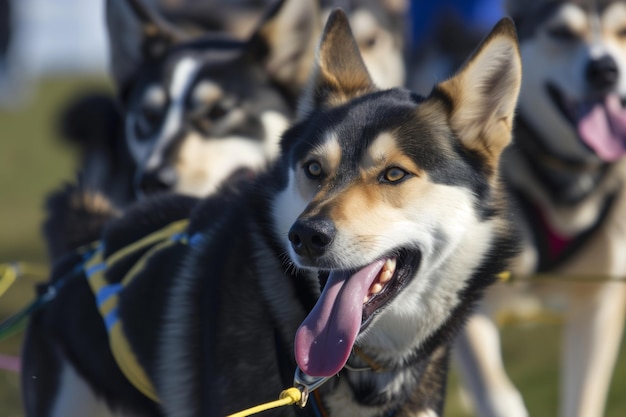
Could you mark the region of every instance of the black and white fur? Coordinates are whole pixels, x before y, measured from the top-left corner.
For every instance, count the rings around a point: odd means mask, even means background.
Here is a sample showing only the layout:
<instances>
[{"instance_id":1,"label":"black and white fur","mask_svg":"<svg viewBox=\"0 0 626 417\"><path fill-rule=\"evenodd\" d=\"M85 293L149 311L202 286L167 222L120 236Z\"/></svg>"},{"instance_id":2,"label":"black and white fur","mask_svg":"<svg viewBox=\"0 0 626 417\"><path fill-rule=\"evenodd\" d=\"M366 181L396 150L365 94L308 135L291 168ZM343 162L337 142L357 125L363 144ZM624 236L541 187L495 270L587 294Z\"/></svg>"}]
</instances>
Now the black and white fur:
<instances>
[{"instance_id":1,"label":"black and white fur","mask_svg":"<svg viewBox=\"0 0 626 417\"><path fill-rule=\"evenodd\" d=\"M334 285L360 285L367 298L346 302L359 308L349 315L358 319L353 341L363 354L381 367L378 372L368 368L362 356L351 354L351 346L337 348L350 356L331 363L340 373L320 389L323 406L331 416L442 416L449 345L481 293L508 264L515 247L497 169L502 150L510 143L513 115L522 76L514 26L507 19L499 23L455 77L437 85L427 99L403 89L377 90L365 68L344 12L334 11L322 35L312 76L299 107L299 120L282 136L281 155L273 167L254 181L230 185L202 201L182 196L163 196L140 203L107 225L101 236L109 253L180 218L191 217L188 233L204 236L197 246L174 245L157 253L120 297L119 311L129 342L156 388L161 401L160 407L143 396L121 376L107 348L106 334L84 279L72 282L51 304L32 317L24 352L24 400L28 417L87 415L97 408L112 416L222 416L272 399L291 383L296 362L306 371L336 373L306 354L310 346L301 343L311 321L324 320L317 307L331 299ZM73 220L73 210L86 210L93 200L74 197L81 190L69 190L60 196L48 222L62 225ZM273 415L310 415L311 409L289 408L274 410ZM373 270L371 287L357 270ZM68 266L59 262L53 280ZM321 356L334 356L337 349L328 349ZM96 238L87 229L83 241ZM338 309L347 304L343 298L335 302Z\"/></svg>"}]
</instances>

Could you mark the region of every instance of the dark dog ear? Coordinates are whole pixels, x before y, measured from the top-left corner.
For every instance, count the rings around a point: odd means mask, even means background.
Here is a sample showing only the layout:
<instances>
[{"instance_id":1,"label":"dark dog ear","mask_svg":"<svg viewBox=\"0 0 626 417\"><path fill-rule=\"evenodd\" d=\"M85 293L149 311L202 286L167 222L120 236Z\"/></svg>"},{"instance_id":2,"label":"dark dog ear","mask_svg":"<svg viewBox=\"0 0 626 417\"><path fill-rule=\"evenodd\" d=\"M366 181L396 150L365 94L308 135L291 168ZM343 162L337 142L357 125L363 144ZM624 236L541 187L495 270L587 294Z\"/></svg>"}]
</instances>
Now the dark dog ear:
<instances>
[{"instance_id":1,"label":"dark dog ear","mask_svg":"<svg viewBox=\"0 0 626 417\"><path fill-rule=\"evenodd\" d=\"M274 4L266 14L248 42L247 49L248 56L256 62L261 62L271 78L296 96L306 81L313 61L316 42L321 24L318 0L280 0Z\"/></svg>"},{"instance_id":2,"label":"dark dog ear","mask_svg":"<svg viewBox=\"0 0 626 417\"><path fill-rule=\"evenodd\" d=\"M514 24L510 19L504 18L498 23L456 75L435 87L433 97L443 97L450 109L450 125L465 147L482 155L487 164L495 171L501 153L511 140L514 114L521 84L522 70L518 41Z\"/></svg>"},{"instance_id":3,"label":"dark dog ear","mask_svg":"<svg viewBox=\"0 0 626 417\"><path fill-rule=\"evenodd\" d=\"M361 57L358 47L351 30L347 16L341 9L335 9L330 15L323 31L317 51L316 58L309 82L301 97L298 109L298 115L301 120L316 109L337 106L359 96L377 90Z\"/></svg>"},{"instance_id":4,"label":"dark dog ear","mask_svg":"<svg viewBox=\"0 0 626 417\"><path fill-rule=\"evenodd\" d=\"M183 40L184 36L178 30L161 18L153 7L143 3L149 0L106 0L106 20L110 51L110 61L111 71L119 92L123 95L136 72L143 63L151 60L160 58L172 45Z\"/></svg>"}]
</instances>

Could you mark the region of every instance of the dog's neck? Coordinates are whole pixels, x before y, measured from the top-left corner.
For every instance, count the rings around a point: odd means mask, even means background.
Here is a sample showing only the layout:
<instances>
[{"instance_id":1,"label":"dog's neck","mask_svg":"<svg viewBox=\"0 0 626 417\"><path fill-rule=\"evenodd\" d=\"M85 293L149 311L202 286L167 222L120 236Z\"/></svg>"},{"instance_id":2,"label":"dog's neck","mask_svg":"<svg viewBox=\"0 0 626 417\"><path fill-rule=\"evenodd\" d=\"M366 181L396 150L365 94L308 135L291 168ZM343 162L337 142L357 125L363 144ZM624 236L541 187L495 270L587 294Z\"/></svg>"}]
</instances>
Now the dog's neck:
<instances>
[{"instance_id":1,"label":"dog's neck","mask_svg":"<svg viewBox=\"0 0 626 417\"><path fill-rule=\"evenodd\" d=\"M544 189L545 193L552 201L554 205L574 205L584 202L603 179L610 168L610 164L602 162L591 162L567 158L553 153L545 143L550 138L543 138L520 115L516 121L515 134L515 146L508 153L515 153L514 157L520 157L528 168L529 173L535 180L536 186ZM511 183L515 184L519 173L507 172L506 165L504 171L509 178Z\"/></svg>"},{"instance_id":2,"label":"dog's neck","mask_svg":"<svg viewBox=\"0 0 626 417\"><path fill-rule=\"evenodd\" d=\"M429 355L423 355L409 366L390 368L362 370L351 370L345 369L329 384L322 388L323 405L331 415L336 415L360 417L396 417L428 415L439 415L443 407L444 397L440 394L445 391L446 377L448 366L448 346L442 345ZM356 366L370 366L358 358L353 360Z\"/></svg>"}]
</instances>

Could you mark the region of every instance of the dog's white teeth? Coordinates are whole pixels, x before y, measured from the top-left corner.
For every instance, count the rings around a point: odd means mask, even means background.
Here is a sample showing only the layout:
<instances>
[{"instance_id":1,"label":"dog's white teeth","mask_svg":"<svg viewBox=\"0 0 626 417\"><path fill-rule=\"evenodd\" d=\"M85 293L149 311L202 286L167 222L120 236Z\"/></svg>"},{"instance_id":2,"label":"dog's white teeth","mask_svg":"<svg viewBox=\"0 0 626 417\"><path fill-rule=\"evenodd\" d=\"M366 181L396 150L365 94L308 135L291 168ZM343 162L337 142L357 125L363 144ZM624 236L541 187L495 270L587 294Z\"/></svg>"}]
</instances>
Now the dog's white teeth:
<instances>
[{"instance_id":1,"label":"dog's white teeth","mask_svg":"<svg viewBox=\"0 0 626 417\"><path fill-rule=\"evenodd\" d=\"M370 301L373 297L382 292L385 286L392 278L396 268L397 263L396 259L388 259L383 266L378 276L376 281L371 286L368 293L364 298L363 302L364 304Z\"/></svg>"},{"instance_id":2,"label":"dog's white teeth","mask_svg":"<svg viewBox=\"0 0 626 417\"><path fill-rule=\"evenodd\" d=\"M383 270L381 274L380 275L379 281L384 284L390 281L393 275L393 271L389 270Z\"/></svg>"},{"instance_id":3,"label":"dog's white teeth","mask_svg":"<svg viewBox=\"0 0 626 417\"><path fill-rule=\"evenodd\" d=\"M392 276L395 271L397 264L397 259L395 258L389 258L391 259L387 259L383 267L383 272L390 271L391 275L392 273Z\"/></svg>"}]
</instances>

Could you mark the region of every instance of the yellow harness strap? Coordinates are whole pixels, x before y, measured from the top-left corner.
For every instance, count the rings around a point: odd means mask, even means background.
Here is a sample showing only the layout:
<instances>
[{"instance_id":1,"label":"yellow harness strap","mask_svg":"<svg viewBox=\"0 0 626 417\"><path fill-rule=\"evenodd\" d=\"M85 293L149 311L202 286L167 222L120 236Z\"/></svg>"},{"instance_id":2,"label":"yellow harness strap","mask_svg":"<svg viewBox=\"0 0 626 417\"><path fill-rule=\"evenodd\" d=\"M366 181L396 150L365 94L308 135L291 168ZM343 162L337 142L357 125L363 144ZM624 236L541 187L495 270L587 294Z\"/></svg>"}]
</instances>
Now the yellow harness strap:
<instances>
[{"instance_id":1,"label":"yellow harness strap","mask_svg":"<svg viewBox=\"0 0 626 417\"><path fill-rule=\"evenodd\" d=\"M85 263L85 270L90 288L96 297L100 314L103 318L109 334L109 343L114 357L119 367L129 381L141 392L155 402L160 402L152 383L134 353L123 332L122 324L117 315L117 308L119 301L118 292L130 283L135 276L143 269L148 259L158 251L179 242L187 242L183 239L176 240L171 237L177 234L183 233L188 225L189 221L185 219L173 223L115 252L105 259L102 246ZM140 259L126 275L119 284L112 284L105 279L106 270L125 257L153 245Z\"/></svg>"}]
</instances>

